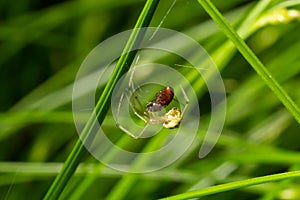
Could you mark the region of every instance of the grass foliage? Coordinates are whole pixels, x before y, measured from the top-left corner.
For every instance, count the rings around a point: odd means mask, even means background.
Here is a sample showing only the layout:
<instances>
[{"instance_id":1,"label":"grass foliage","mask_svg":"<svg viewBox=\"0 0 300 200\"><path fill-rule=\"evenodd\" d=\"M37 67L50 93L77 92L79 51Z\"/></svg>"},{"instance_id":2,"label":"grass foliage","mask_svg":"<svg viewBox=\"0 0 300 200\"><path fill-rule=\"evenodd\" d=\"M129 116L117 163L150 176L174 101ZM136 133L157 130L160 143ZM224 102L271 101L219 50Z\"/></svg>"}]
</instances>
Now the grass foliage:
<instances>
[{"instance_id":1,"label":"grass foliage","mask_svg":"<svg viewBox=\"0 0 300 200\"><path fill-rule=\"evenodd\" d=\"M149 6L158 2L131 0L120 1L104 0L39 2L35 0L15 2L0 2L1 16L0 37L1 41L0 70L1 81L0 116L0 174L0 199L58 199L112 199L188 199L202 196L206 199L300 199L299 184L300 153L299 136L300 75L299 37L300 27L300 1L296 0L227 1L215 0L212 5L208 0L194 0L160 1L156 8ZM204 81L195 71L186 67L174 67L183 74L191 84L197 96L201 111L201 125L198 131L196 140L183 156L171 165L155 172L139 174L120 172L105 166L90 155L84 148L75 129L72 114L72 86L80 64L91 50L103 40L120 32L134 27L149 26L160 26L176 30L186 34L194 39L205 48L220 71L225 85L227 98L226 121L221 135L212 152L202 159L198 159L198 152L205 135L205 129L210 121L210 101ZM168 131L164 131L152 138L141 142L134 140L117 128L111 114L109 100L112 90L120 76L127 71L134 57L134 53L126 58L125 54L121 57L114 73L107 82L99 84L99 99L95 111L104 131L109 133L110 139L119 147L135 152L151 152L163 145L168 135ZM174 55L144 51L147 59L139 62L156 62L173 66L181 62ZM146 164L147 160L137 158L129 168L142 167ZM113 150L107 153L105 159L111 159L117 156ZM206 60L198 59L199 66L205 66ZM88 135L91 121L83 132ZM186 45L184 51L193 51ZM127 43L136 42L135 37ZM83 116L83 122L89 116Z\"/></svg>"}]
</instances>

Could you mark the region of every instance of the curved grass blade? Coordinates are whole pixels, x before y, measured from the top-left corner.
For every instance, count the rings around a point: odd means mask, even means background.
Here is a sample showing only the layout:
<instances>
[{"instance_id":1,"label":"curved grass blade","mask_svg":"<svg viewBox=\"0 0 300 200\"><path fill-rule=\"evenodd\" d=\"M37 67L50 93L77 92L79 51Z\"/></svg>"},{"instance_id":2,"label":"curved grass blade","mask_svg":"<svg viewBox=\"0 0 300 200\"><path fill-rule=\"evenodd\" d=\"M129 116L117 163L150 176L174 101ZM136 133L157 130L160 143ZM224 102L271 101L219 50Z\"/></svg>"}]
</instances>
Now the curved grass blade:
<instances>
[{"instance_id":1,"label":"curved grass blade","mask_svg":"<svg viewBox=\"0 0 300 200\"><path fill-rule=\"evenodd\" d=\"M287 172L278 174L270 175L248 179L240 181L230 182L232 183L227 183L202 189L184 193L177 195L164 198L160 199L163 200L175 200L186 199L190 199L198 197L205 196L218 193L246 187L259 184L265 183L282 180L291 178L300 177L300 171L295 171L291 172Z\"/></svg>"},{"instance_id":2,"label":"curved grass blade","mask_svg":"<svg viewBox=\"0 0 300 200\"><path fill-rule=\"evenodd\" d=\"M198 0L198 1L206 11L212 18L226 35L235 45L239 51L254 69L257 73L274 93L277 97L289 111L294 117L300 124L300 110L299 108L277 81L253 52L247 45L245 42L237 33L233 28L225 19L222 15L212 3L208 0Z\"/></svg>"},{"instance_id":3,"label":"curved grass blade","mask_svg":"<svg viewBox=\"0 0 300 200\"><path fill-rule=\"evenodd\" d=\"M145 5L139 17L132 33L116 66L114 71L103 92L99 100L98 101L94 111L96 114L98 121L91 117L88 121L83 130L81 134L82 138L77 141L72 151L65 162L61 171L56 178L48 191L43 199L57 199L60 195L71 177L74 173L80 161L81 156L84 151L84 142L87 138L91 137L91 131L96 123L102 123L108 110L110 101L109 101L114 87L121 76L128 70L136 55L136 51L130 51L134 45L138 45L138 43L143 36L144 32L141 32L138 28L144 27L148 26L150 22L156 8L158 4L159 0L148 0Z\"/></svg>"}]
</instances>

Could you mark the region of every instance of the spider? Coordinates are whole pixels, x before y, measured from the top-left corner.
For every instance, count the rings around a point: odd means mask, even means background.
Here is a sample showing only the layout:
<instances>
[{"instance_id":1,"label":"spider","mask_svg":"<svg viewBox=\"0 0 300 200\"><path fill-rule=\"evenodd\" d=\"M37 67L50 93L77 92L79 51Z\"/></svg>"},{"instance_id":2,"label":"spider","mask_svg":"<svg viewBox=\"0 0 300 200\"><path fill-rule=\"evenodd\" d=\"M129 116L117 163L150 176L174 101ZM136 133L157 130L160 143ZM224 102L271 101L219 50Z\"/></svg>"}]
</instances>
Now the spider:
<instances>
[{"instance_id":1,"label":"spider","mask_svg":"<svg viewBox=\"0 0 300 200\"><path fill-rule=\"evenodd\" d=\"M155 96L152 101L147 104L145 109L141 113L138 109L136 104L138 104L141 108L145 108L144 107L136 94L134 94L135 89L133 83L133 79L134 69L133 69L129 79L128 90L129 92L131 89L131 97L127 96L129 99L130 104L134 114L139 118L144 121L145 125L138 135L134 134L127 129L119 123L117 116L116 121L116 126L134 139L138 139L143 133L149 124L162 124L166 128L171 129L177 127L180 123L183 117L185 111L189 102L189 100L181 85L181 90L185 100L182 111L176 107L172 108L163 115L160 114L163 109L171 103L174 98L174 91L172 87L168 86L158 92ZM117 113L119 115L125 92L123 92L120 98Z\"/></svg>"}]
</instances>

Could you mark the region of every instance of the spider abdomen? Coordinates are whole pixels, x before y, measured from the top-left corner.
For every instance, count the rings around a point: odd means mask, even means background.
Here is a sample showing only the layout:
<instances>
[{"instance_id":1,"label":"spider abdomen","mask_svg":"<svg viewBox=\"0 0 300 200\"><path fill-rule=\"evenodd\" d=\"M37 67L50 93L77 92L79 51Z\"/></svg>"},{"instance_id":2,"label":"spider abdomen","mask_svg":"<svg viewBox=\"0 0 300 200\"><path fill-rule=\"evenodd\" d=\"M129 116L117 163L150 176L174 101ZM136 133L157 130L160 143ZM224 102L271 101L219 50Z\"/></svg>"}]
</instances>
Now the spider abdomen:
<instances>
[{"instance_id":1,"label":"spider abdomen","mask_svg":"<svg viewBox=\"0 0 300 200\"><path fill-rule=\"evenodd\" d=\"M164 107L168 106L173 99L174 95L174 91L172 87L167 86L167 87L157 93L155 97L151 102L147 104L147 110L151 112L156 112L161 111Z\"/></svg>"}]
</instances>

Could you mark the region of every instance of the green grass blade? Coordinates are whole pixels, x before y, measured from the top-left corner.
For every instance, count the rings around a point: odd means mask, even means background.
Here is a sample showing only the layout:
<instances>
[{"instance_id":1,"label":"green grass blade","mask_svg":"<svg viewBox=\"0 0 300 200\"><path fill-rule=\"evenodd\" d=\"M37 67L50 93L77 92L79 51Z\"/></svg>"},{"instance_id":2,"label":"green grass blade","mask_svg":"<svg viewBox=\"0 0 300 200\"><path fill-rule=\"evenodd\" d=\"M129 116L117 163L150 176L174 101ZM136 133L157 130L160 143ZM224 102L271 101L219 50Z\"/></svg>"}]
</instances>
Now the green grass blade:
<instances>
[{"instance_id":1,"label":"green grass blade","mask_svg":"<svg viewBox=\"0 0 300 200\"><path fill-rule=\"evenodd\" d=\"M170 200L189 199L198 197L203 196L205 196L218 193L232 190L246 187L259 184L276 181L282 180L290 178L300 177L300 171L296 171L292 172L289 172L272 175L265 176L239 181L223 184L202 189L184 193L177 195L161 199L164 200Z\"/></svg>"},{"instance_id":2,"label":"green grass blade","mask_svg":"<svg viewBox=\"0 0 300 200\"><path fill-rule=\"evenodd\" d=\"M64 164L63 168L54 181L47 193L44 199L57 199L60 195L71 177L74 173L80 161L81 155L84 151L84 147L83 143L90 135L90 131L96 123L102 123L105 117L107 111L109 107L110 99L113 89L116 84L118 79L127 71L130 65L134 59L136 52L134 51L130 51L135 44L136 46L138 41L141 37L143 33L137 29L139 28L148 26L159 1L160 0L148 0L145 5L142 11L131 35L117 64L116 67L101 96L97 103L95 110L98 121L91 117L84 128L81 134L83 142L79 139L76 143L72 151Z\"/></svg>"},{"instance_id":3,"label":"green grass blade","mask_svg":"<svg viewBox=\"0 0 300 200\"><path fill-rule=\"evenodd\" d=\"M198 1L206 11L218 25L230 40L234 43L236 47L239 51L254 69L257 73L270 88L274 93L277 97L284 105L294 117L300 124L300 110L299 108L277 81L253 52L247 45L244 41L236 32L233 28L225 19L222 15L212 3L208 0L198 0Z\"/></svg>"}]
</instances>

